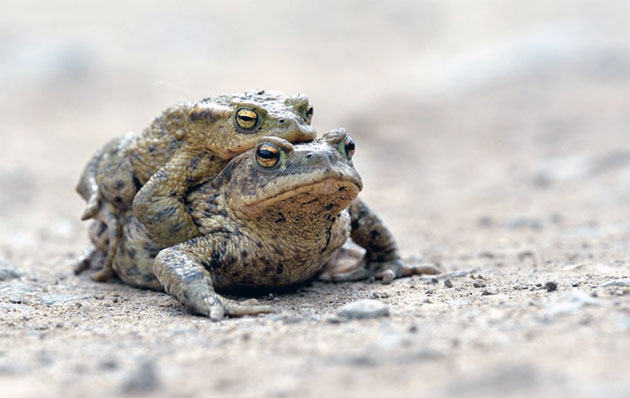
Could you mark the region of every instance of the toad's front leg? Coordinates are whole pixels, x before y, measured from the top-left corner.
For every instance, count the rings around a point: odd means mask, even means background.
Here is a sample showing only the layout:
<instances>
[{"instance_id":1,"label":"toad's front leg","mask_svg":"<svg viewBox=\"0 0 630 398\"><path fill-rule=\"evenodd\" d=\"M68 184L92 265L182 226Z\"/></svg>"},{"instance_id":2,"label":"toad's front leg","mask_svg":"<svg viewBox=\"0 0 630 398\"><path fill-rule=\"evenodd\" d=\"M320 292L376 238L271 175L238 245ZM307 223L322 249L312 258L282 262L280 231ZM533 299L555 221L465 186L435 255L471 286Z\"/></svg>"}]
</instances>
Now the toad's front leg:
<instances>
[{"instance_id":1,"label":"toad's front leg","mask_svg":"<svg viewBox=\"0 0 630 398\"><path fill-rule=\"evenodd\" d=\"M190 188L207 180L210 176L215 175L225 162L208 152L196 152L182 148L166 165L156 172L140 190L133 201L133 208L134 214L147 230L151 239L165 248L192 239L200 234L185 204L185 195Z\"/></svg>"},{"instance_id":2,"label":"toad's front leg","mask_svg":"<svg viewBox=\"0 0 630 398\"><path fill-rule=\"evenodd\" d=\"M221 256L212 256L213 252L211 243L207 237L201 237L179 245L162 250L154 260L154 272L166 292L183 304L189 312L209 317L213 321L221 320L225 315L232 316L257 315L258 314L276 312L273 307L260 304L254 299L239 302L225 298L215 292L210 272L205 268L203 259L217 259Z\"/></svg>"}]
</instances>

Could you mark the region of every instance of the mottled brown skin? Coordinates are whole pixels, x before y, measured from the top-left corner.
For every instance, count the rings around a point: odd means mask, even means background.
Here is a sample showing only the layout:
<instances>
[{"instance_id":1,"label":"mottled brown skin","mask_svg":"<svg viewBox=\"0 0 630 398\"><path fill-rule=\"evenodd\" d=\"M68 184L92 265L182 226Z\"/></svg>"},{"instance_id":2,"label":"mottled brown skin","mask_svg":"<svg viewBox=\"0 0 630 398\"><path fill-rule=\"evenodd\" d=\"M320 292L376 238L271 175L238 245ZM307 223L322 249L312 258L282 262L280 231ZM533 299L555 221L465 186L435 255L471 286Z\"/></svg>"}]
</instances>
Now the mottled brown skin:
<instances>
[{"instance_id":1,"label":"mottled brown skin","mask_svg":"<svg viewBox=\"0 0 630 398\"><path fill-rule=\"evenodd\" d=\"M124 214L120 247L113 261L113 269L123 281L133 286L164 290L183 303L189 311L217 320L226 315L236 316L269 312L273 310L254 301L238 302L224 298L216 292L239 287L280 287L302 282L318 274L350 236L367 250L361 269L345 275L333 275L329 281L375 277L384 279L417 273L416 269L403 266L393 237L377 217L356 197L362 186L361 179L352 165L348 134L343 129L330 132L312 143L293 145L286 140L270 137L260 139L258 147L231 160L215 179L195 189L187 195L187 207L202 235L165 249L150 238L145 228L128 209ZM260 148L269 144L278 149L279 161L272 167L262 167L257 153Z\"/></svg>"},{"instance_id":2,"label":"mottled brown skin","mask_svg":"<svg viewBox=\"0 0 630 398\"><path fill-rule=\"evenodd\" d=\"M243 93L206 99L194 104L182 104L166 110L140 136L131 133L110 142L87 163L76 190L89 203L81 219L93 218L106 223L110 232L109 250L102 273L97 274L95 279L102 280L112 276L110 264L115 255L120 237L119 220L128 217L127 211L132 208L135 216L144 226L151 240L165 247L184 241L200 234L186 207L184 197L190 189L216 176L230 158L251 148L261 136L279 136L291 142L309 141L317 135L311 126L312 108L306 96L298 95L290 97L278 92L253 91ZM257 122L243 127L239 114L244 110L250 115L254 112Z\"/></svg>"},{"instance_id":3,"label":"mottled brown skin","mask_svg":"<svg viewBox=\"0 0 630 398\"><path fill-rule=\"evenodd\" d=\"M191 312L219 320L225 315L238 316L270 312L274 309L251 300L240 302L229 300L217 293L240 287L280 287L302 282L318 274L350 237L367 251L359 268L343 274L327 273L326 281L355 280L374 277L387 282L396 277L422 273L424 269L406 266L402 263L394 238L378 218L357 196L362 187L361 179L352 164L353 143L345 131L341 129L326 133L322 138L309 143L294 145L285 140L273 137L261 138L256 148L231 160L216 178L192 190L186 197L187 209L199 228L200 236L168 248L152 240L143 224L138 221L131 210L124 211L121 216L122 238L112 268L123 281L133 286L167 291ZM108 243L107 228L97 222L90 228L91 238L97 249L89 253L92 259L102 257ZM270 167L259 159L260 149L269 145L277 149L278 161Z\"/></svg>"}]
</instances>

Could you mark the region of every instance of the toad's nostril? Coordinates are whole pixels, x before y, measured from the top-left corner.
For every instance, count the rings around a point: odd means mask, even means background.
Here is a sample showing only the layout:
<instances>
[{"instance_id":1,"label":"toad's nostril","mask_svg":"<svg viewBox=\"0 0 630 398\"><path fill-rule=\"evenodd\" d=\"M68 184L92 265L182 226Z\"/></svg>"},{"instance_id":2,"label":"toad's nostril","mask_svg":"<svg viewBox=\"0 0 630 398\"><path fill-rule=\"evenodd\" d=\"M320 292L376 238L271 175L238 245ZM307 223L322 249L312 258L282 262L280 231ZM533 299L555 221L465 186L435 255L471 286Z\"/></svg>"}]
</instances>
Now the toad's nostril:
<instances>
[{"instance_id":1,"label":"toad's nostril","mask_svg":"<svg viewBox=\"0 0 630 398\"><path fill-rule=\"evenodd\" d=\"M285 119L280 119L279 122L281 124L285 123Z\"/></svg>"},{"instance_id":2,"label":"toad's nostril","mask_svg":"<svg viewBox=\"0 0 630 398\"><path fill-rule=\"evenodd\" d=\"M312 158L313 154L311 153L310 153L306 155L307 160L308 159Z\"/></svg>"}]
</instances>

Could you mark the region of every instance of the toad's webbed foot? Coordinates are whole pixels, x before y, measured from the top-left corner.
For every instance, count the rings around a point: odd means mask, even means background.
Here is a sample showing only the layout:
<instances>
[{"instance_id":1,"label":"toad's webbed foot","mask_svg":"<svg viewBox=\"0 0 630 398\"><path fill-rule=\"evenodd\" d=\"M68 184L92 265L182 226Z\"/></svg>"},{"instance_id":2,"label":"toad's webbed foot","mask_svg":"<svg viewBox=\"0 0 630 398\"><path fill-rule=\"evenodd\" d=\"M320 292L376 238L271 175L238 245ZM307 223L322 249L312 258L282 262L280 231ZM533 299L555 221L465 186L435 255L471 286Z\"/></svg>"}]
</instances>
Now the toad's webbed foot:
<instances>
[{"instance_id":1,"label":"toad's webbed foot","mask_svg":"<svg viewBox=\"0 0 630 398\"><path fill-rule=\"evenodd\" d=\"M358 266L349 270L343 270L329 269L319 277L322 280L332 282L347 282L364 280L372 278L377 280L381 280L383 284L390 284L394 279L416 275L430 275L442 273L440 270L432 266L423 265L415 266L409 266L399 259L395 260L375 263L369 263L365 260Z\"/></svg>"},{"instance_id":2,"label":"toad's webbed foot","mask_svg":"<svg viewBox=\"0 0 630 398\"><path fill-rule=\"evenodd\" d=\"M87 270L92 269L102 269L107 254L105 250L92 246L85 249L84 252L72 263L74 264L73 271L76 276Z\"/></svg>"},{"instance_id":3,"label":"toad's webbed foot","mask_svg":"<svg viewBox=\"0 0 630 398\"><path fill-rule=\"evenodd\" d=\"M391 233L377 216L359 199L355 199L348 208L351 219L351 237L354 242L366 250L365 255L359 266L349 270L336 270L332 268L328 273L328 280L333 282L354 281L372 278L380 280L385 284L391 283L393 279L414 275L425 274L436 274L440 272L437 268L429 266L407 266L401 259L397 245Z\"/></svg>"},{"instance_id":4,"label":"toad's webbed foot","mask_svg":"<svg viewBox=\"0 0 630 398\"><path fill-rule=\"evenodd\" d=\"M241 316L277 312L276 308L266 305L261 305L254 299L239 302L222 297L214 291L212 279L209 273L203 266L199 258L186 248L186 244L182 244L160 251L154 262L154 273L167 293L174 297L185 306L188 311L192 313L209 317L213 321L221 320L225 316Z\"/></svg>"},{"instance_id":5,"label":"toad's webbed foot","mask_svg":"<svg viewBox=\"0 0 630 398\"><path fill-rule=\"evenodd\" d=\"M218 321L222 319L226 316L236 317L278 312L274 307L260 304L256 299L249 299L242 302L239 302L225 298L215 293L209 295L193 296L185 304L187 310L192 313L209 317L213 321Z\"/></svg>"},{"instance_id":6,"label":"toad's webbed foot","mask_svg":"<svg viewBox=\"0 0 630 398\"><path fill-rule=\"evenodd\" d=\"M88 198L86 208L81 216L81 220L84 221L95 217L101 207L102 196L97 186L94 192L93 190Z\"/></svg>"},{"instance_id":7,"label":"toad's webbed foot","mask_svg":"<svg viewBox=\"0 0 630 398\"><path fill-rule=\"evenodd\" d=\"M422 275L424 274L433 275L441 273L441 271L435 267L428 265L408 266L401 259L391 261L383 262L369 265L374 269L373 274L376 279L381 280L383 284L391 283L394 279L416 275Z\"/></svg>"}]
</instances>

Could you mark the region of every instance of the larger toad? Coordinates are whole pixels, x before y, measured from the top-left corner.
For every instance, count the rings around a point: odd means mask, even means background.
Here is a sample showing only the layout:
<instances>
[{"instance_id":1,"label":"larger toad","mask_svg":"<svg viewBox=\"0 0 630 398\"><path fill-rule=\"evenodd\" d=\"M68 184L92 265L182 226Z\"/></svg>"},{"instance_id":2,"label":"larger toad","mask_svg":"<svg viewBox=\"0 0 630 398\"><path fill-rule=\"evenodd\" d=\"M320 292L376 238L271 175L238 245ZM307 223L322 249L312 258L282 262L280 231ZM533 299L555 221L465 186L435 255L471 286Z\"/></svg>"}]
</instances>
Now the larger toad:
<instances>
[{"instance_id":1,"label":"larger toad","mask_svg":"<svg viewBox=\"0 0 630 398\"><path fill-rule=\"evenodd\" d=\"M278 136L291 142L308 141L317 136L310 124L314 109L304 95L287 96L278 92L252 91L243 93L208 98L193 104L185 103L168 109L139 135L131 133L110 142L89 161L80 179L77 190L88 203L82 219L95 218L107 224L110 243L103 270L95 279L102 280L112 275L110 265L115 254L121 234L120 215L132 207L136 218L143 224L151 240L165 247L187 240L200 234L184 204L185 193L193 187L213 178L231 158L253 147L261 136Z\"/></svg>"},{"instance_id":2,"label":"larger toad","mask_svg":"<svg viewBox=\"0 0 630 398\"><path fill-rule=\"evenodd\" d=\"M216 292L241 287L280 287L305 281L320 272L333 255L350 237L368 251L357 275L387 279L419 272L402 264L396 244L391 234L378 218L357 196L362 187L361 178L354 168L351 159L355 149L354 140L342 129L327 133L322 138L306 144L293 145L286 140L270 137L261 138L255 148L231 160L216 178L196 189L187 196L187 209L197 224L201 235L187 241L165 249L151 240L142 224L128 210L123 230L123 237L112 267L123 281L134 286L163 289L185 305L191 312L208 316L215 321L226 315L236 316L272 311L270 307L250 302L237 302L221 296Z\"/></svg>"}]
</instances>

